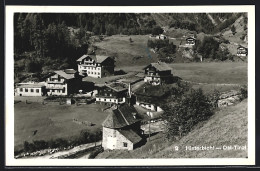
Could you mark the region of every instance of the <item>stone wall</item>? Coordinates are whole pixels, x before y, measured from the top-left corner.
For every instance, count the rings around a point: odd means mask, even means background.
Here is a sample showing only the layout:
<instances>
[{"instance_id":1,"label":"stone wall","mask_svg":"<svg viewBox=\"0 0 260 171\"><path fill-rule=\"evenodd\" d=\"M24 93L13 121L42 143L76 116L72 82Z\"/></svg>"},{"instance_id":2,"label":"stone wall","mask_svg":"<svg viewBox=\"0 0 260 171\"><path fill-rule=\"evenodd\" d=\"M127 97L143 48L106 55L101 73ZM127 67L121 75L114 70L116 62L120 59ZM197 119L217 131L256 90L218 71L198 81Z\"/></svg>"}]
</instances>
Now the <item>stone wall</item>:
<instances>
[{"instance_id":1,"label":"stone wall","mask_svg":"<svg viewBox=\"0 0 260 171\"><path fill-rule=\"evenodd\" d=\"M226 92L221 94L218 101L218 107L223 107L227 106L232 105L235 103L240 101L242 95L241 95L240 91L232 90L233 91Z\"/></svg>"}]
</instances>

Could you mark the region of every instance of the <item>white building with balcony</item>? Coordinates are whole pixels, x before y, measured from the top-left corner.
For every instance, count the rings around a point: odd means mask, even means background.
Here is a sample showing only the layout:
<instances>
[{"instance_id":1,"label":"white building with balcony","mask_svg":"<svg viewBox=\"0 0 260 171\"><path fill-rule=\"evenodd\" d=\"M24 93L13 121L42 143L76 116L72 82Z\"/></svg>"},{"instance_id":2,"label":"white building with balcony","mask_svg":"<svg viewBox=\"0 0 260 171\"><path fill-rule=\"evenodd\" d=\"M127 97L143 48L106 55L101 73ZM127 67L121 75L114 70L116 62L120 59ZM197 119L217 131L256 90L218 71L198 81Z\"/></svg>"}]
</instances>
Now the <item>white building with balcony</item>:
<instances>
[{"instance_id":1,"label":"white building with balcony","mask_svg":"<svg viewBox=\"0 0 260 171\"><path fill-rule=\"evenodd\" d=\"M108 56L94 55L84 55L78 59L77 62L78 66L78 70L81 75L88 76L96 78L100 78L112 75L114 74L114 67L115 67L114 63L114 59Z\"/></svg>"},{"instance_id":2,"label":"white building with balcony","mask_svg":"<svg viewBox=\"0 0 260 171\"><path fill-rule=\"evenodd\" d=\"M64 70L60 70L52 72L46 79L45 82L46 89L47 95L67 95L78 92L80 84L82 80L82 79L74 69L66 69Z\"/></svg>"}]
</instances>

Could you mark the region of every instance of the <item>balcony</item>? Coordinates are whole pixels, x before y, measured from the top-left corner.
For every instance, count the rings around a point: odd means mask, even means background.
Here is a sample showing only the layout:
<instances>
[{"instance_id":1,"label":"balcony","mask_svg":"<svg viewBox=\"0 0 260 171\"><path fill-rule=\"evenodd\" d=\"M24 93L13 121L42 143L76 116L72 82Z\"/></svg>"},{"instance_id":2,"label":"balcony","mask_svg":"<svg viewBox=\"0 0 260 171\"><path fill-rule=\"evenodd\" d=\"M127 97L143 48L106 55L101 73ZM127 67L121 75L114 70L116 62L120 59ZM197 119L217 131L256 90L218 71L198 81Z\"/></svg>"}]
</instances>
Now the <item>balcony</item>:
<instances>
[{"instance_id":1,"label":"balcony","mask_svg":"<svg viewBox=\"0 0 260 171\"><path fill-rule=\"evenodd\" d=\"M58 85L52 86L48 85L47 84L46 89L54 89L61 90L65 88L64 86L56 86Z\"/></svg>"}]
</instances>

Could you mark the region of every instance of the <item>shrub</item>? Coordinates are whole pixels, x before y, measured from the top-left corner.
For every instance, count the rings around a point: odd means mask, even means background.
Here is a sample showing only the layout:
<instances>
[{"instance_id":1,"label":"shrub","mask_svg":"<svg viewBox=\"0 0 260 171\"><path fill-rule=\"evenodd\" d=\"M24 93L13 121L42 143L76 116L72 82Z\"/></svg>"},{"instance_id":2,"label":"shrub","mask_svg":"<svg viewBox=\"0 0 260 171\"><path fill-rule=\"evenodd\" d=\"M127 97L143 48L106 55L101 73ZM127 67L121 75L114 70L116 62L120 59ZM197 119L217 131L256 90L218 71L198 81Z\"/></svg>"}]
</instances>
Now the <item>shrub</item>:
<instances>
[{"instance_id":1,"label":"shrub","mask_svg":"<svg viewBox=\"0 0 260 171\"><path fill-rule=\"evenodd\" d=\"M240 88L241 98L240 97L241 102L242 100L247 98L248 96L248 92L247 87L245 84L244 86Z\"/></svg>"},{"instance_id":2,"label":"shrub","mask_svg":"<svg viewBox=\"0 0 260 171\"><path fill-rule=\"evenodd\" d=\"M166 134L167 138L172 139L170 138L175 138L175 136L180 136L180 138L183 134L187 134L193 127L195 125L199 122L207 119L213 114L213 110L212 105L209 99L206 95L204 95L202 90L200 89L196 90L192 89L190 93L185 95L182 99L180 99L178 103L173 104L169 104L165 106L164 107L164 111L163 118L166 119L167 123L166 130Z\"/></svg>"},{"instance_id":3,"label":"shrub","mask_svg":"<svg viewBox=\"0 0 260 171\"><path fill-rule=\"evenodd\" d=\"M152 34L154 35L158 35L163 33L163 29L159 26L156 26L152 28Z\"/></svg>"}]
</instances>

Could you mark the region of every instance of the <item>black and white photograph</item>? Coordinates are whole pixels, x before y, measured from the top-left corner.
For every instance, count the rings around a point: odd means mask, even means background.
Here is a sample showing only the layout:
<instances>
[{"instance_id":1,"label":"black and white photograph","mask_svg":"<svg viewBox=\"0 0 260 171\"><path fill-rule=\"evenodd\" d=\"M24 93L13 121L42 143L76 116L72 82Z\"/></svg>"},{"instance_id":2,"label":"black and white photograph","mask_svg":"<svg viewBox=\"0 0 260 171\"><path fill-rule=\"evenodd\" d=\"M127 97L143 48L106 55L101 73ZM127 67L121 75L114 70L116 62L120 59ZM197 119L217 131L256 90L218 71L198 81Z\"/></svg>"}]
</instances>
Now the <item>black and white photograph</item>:
<instances>
[{"instance_id":1,"label":"black and white photograph","mask_svg":"<svg viewBox=\"0 0 260 171\"><path fill-rule=\"evenodd\" d=\"M77 165L81 166L88 165L197 165L252 165L255 161L255 107L254 70L255 64L254 19L254 6L200 6L116 7L82 7L6 6L6 13L6 115L6 155L7 165Z\"/></svg>"}]
</instances>

